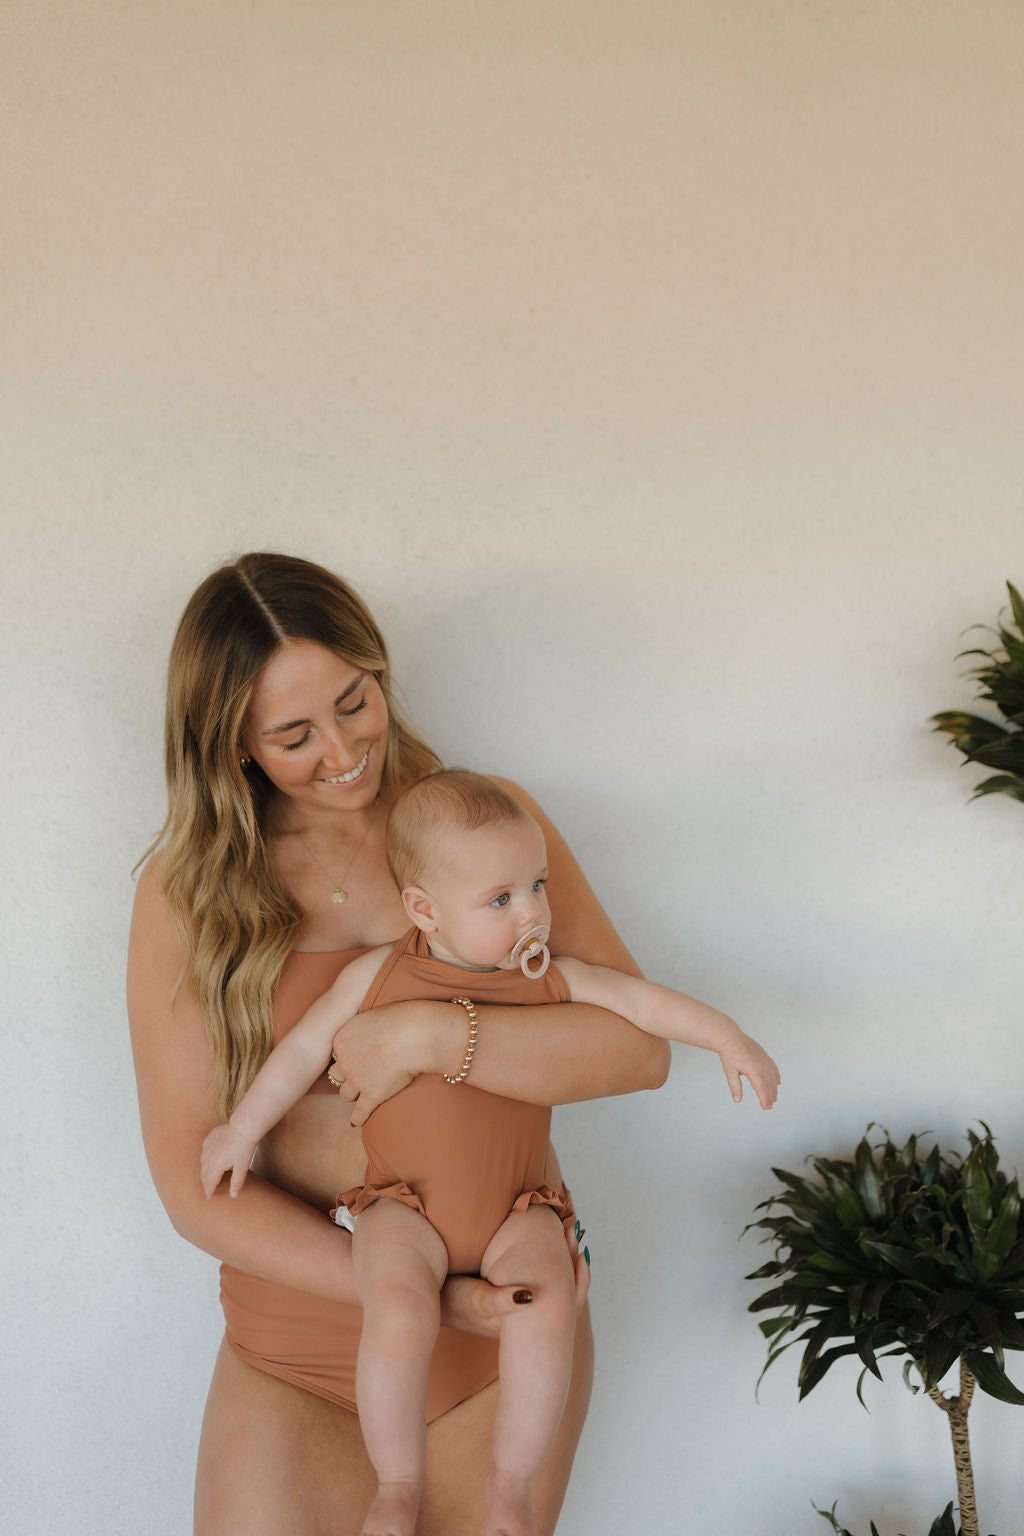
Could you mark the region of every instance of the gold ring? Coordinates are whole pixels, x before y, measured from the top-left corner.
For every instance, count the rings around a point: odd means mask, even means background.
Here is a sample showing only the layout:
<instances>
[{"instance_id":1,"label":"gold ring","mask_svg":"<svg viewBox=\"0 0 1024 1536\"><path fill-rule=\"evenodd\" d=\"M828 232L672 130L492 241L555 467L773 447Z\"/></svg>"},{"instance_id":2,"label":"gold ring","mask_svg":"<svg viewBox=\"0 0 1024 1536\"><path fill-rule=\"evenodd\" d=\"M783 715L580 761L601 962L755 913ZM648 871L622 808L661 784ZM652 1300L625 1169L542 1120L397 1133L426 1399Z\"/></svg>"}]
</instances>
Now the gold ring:
<instances>
[{"instance_id":1,"label":"gold ring","mask_svg":"<svg viewBox=\"0 0 1024 1536\"><path fill-rule=\"evenodd\" d=\"M329 1068L327 1071L328 1080L335 1088L340 1090L345 1081L344 1076L340 1080L336 1079Z\"/></svg>"}]
</instances>

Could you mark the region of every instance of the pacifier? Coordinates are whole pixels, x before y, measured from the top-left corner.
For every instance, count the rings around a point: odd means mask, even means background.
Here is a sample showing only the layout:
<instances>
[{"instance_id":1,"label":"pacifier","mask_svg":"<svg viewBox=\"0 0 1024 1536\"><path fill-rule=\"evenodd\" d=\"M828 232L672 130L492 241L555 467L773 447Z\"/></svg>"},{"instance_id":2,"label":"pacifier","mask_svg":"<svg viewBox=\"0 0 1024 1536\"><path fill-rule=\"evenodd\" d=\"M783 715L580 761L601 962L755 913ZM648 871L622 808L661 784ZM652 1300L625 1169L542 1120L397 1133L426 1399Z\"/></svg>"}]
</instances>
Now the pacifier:
<instances>
[{"instance_id":1,"label":"pacifier","mask_svg":"<svg viewBox=\"0 0 1024 1536\"><path fill-rule=\"evenodd\" d=\"M548 924L536 924L526 931L517 942L510 953L510 968L518 964L526 978L537 979L543 976L547 970L550 962L550 955L547 945L550 929ZM538 962L534 969L530 967L533 961Z\"/></svg>"}]
</instances>

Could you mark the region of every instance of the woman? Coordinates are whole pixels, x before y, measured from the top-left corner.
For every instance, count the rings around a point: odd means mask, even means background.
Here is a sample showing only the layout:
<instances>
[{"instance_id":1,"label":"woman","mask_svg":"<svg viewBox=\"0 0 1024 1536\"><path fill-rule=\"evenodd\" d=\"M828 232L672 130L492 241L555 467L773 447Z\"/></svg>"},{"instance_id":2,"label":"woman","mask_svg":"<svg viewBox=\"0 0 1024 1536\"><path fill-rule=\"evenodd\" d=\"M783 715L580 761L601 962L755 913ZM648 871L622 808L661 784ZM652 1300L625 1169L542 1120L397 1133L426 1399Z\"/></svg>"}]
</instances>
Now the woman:
<instances>
[{"instance_id":1,"label":"woman","mask_svg":"<svg viewBox=\"0 0 1024 1536\"><path fill-rule=\"evenodd\" d=\"M203 1199L198 1156L205 1135L244 1090L269 1049L355 953L398 937L407 923L384 856L384 822L394 793L438 763L394 709L384 640L357 595L321 567L284 556L255 553L222 568L200 586L185 610L170 657L166 740L170 812L157 850L140 876L129 951L129 1005L144 1135L153 1176L176 1231L220 1259L227 1334L216 1364L203 1426L196 1489L196 1536L277 1536L283 1528L307 1536L356 1536L376 1485L361 1442L348 1376L358 1330L349 1236L324 1218L338 1191L361 1182L365 1164L358 1127L373 1108L422 1071L458 1072L466 1047L465 1010L451 1003L396 1004L362 1015L339 1034L336 1049L344 1103L323 1079L262 1143L242 1197ZM667 1046L597 1008L566 1006L482 1009L472 1078L477 1087L541 1105L658 1086L667 1070ZM494 1318L518 1304L519 1289L460 1279L445 1286L445 1329L431 1384L428 1475L418 1528L423 1536L454 1536L482 1529L495 1385ZM546 831L558 950L626 971L636 969L556 830L521 789L507 784ZM557 1521L590 1392L592 1348L585 1307L580 1314L572 1388L558 1438L535 1486L538 1530L550 1536ZM552 1151L549 1183L560 1180Z\"/></svg>"}]
</instances>

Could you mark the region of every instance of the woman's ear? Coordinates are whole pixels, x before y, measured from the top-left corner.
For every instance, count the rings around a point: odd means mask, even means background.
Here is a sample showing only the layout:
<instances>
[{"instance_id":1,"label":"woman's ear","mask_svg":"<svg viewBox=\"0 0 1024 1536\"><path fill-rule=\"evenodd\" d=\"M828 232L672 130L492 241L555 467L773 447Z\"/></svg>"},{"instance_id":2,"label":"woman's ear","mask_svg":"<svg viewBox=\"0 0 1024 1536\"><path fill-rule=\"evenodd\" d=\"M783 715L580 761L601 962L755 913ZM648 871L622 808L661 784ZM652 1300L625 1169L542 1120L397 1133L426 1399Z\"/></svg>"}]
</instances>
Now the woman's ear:
<instances>
[{"instance_id":1,"label":"woman's ear","mask_svg":"<svg viewBox=\"0 0 1024 1536\"><path fill-rule=\"evenodd\" d=\"M412 923L426 933L436 932L437 922L433 899L424 888L416 886L409 886L402 891L402 900L408 915Z\"/></svg>"}]
</instances>

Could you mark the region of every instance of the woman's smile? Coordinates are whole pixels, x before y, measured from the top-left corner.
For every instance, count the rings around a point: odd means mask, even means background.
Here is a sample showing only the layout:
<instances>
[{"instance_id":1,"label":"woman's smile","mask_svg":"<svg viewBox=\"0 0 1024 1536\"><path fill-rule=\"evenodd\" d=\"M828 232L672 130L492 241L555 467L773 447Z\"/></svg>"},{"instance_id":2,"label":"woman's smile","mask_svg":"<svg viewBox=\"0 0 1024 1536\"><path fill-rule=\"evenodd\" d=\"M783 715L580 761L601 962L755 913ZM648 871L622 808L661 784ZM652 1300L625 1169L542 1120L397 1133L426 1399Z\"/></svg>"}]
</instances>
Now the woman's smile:
<instances>
[{"instance_id":1,"label":"woman's smile","mask_svg":"<svg viewBox=\"0 0 1024 1536\"><path fill-rule=\"evenodd\" d=\"M354 768L347 773L339 775L321 777L320 782L331 785L346 785L354 783L360 779L365 772L372 747L368 747L360 761Z\"/></svg>"}]
</instances>

